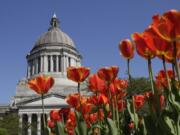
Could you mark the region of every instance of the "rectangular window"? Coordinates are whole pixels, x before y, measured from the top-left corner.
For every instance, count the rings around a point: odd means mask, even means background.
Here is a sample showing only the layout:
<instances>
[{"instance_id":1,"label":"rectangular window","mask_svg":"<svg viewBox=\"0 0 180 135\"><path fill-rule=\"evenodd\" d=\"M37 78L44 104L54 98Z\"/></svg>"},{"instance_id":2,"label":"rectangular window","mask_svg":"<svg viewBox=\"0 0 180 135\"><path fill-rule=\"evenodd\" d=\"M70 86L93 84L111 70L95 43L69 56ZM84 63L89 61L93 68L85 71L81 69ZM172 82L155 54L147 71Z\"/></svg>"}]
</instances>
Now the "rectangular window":
<instances>
[{"instance_id":1,"label":"rectangular window","mask_svg":"<svg viewBox=\"0 0 180 135\"><path fill-rule=\"evenodd\" d=\"M49 68L51 68L50 63L51 65L50 56L48 56L48 71L49 73L51 69Z\"/></svg>"},{"instance_id":2,"label":"rectangular window","mask_svg":"<svg viewBox=\"0 0 180 135\"><path fill-rule=\"evenodd\" d=\"M38 73L40 73L41 64L40 57L38 57Z\"/></svg>"},{"instance_id":3,"label":"rectangular window","mask_svg":"<svg viewBox=\"0 0 180 135\"><path fill-rule=\"evenodd\" d=\"M58 58L59 56L59 60L58 64L59 62L59 67L58 71L61 72L62 72L61 61L61 56L59 54Z\"/></svg>"},{"instance_id":4,"label":"rectangular window","mask_svg":"<svg viewBox=\"0 0 180 135\"><path fill-rule=\"evenodd\" d=\"M53 59L53 71L56 72L56 71L57 67L56 69L57 65L56 60L56 56L54 54Z\"/></svg>"}]
</instances>

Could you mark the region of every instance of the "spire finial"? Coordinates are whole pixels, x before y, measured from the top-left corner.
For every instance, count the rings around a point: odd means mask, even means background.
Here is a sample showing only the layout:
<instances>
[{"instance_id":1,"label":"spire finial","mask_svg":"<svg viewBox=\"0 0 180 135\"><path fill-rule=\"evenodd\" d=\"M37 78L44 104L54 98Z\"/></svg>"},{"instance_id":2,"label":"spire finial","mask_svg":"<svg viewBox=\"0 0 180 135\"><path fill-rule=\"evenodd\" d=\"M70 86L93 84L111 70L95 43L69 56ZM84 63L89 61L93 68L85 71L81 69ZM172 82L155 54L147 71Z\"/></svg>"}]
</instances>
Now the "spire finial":
<instances>
[{"instance_id":1,"label":"spire finial","mask_svg":"<svg viewBox=\"0 0 180 135\"><path fill-rule=\"evenodd\" d=\"M54 11L53 18L57 18L56 13Z\"/></svg>"},{"instance_id":2,"label":"spire finial","mask_svg":"<svg viewBox=\"0 0 180 135\"><path fill-rule=\"evenodd\" d=\"M52 19L51 17L50 25L51 23L51 27L59 27L59 21L55 13L54 12Z\"/></svg>"}]
</instances>

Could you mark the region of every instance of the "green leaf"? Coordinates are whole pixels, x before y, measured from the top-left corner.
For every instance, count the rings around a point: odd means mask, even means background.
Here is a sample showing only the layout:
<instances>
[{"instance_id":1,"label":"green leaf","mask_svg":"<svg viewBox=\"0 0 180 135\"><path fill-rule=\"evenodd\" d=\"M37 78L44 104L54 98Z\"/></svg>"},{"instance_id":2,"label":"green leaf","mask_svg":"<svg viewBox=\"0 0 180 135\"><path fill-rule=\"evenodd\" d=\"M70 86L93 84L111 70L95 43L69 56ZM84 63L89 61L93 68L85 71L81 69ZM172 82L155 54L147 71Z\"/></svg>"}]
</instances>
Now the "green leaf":
<instances>
[{"instance_id":1,"label":"green leaf","mask_svg":"<svg viewBox=\"0 0 180 135\"><path fill-rule=\"evenodd\" d=\"M130 103L130 100L127 100L127 108L131 118L135 125L136 130L138 127L138 116L136 112L134 113L133 109L133 105L131 101Z\"/></svg>"},{"instance_id":2,"label":"green leaf","mask_svg":"<svg viewBox=\"0 0 180 135\"><path fill-rule=\"evenodd\" d=\"M118 135L118 128L117 128L115 123L112 119L108 118L107 117L107 122L109 129L109 135Z\"/></svg>"},{"instance_id":3,"label":"green leaf","mask_svg":"<svg viewBox=\"0 0 180 135\"><path fill-rule=\"evenodd\" d=\"M77 124L77 131L78 129L77 133L78 131L80 135L87 135L87 127L85 122L82 117L82 116L79 112L75 111Z\"/></svg>"},{"instance_id":4,"label":"green leaf","mask_svg":"<svg viewBox=\"0 0 180 135\"><path fill-rule=\"evenodd\" d=\"M67 134L64 129L65 129L65 127L63 123L61 122L56 122L55 125L55 131L56 135L67 135Z\"/></svg>"},{"instance_id":5,"label":"green leaf","mask_svg":"<svg viewBox=\"0 0 180 135\"><path fill-rule=\"evenodd\" d=\"M174 135L176 134L176 131L174 127L175 123L172 121L174 120L172 120L167 116L165 116L164 119L165 122L169 128L171 134Z\"/></svg>"}]
</instances>

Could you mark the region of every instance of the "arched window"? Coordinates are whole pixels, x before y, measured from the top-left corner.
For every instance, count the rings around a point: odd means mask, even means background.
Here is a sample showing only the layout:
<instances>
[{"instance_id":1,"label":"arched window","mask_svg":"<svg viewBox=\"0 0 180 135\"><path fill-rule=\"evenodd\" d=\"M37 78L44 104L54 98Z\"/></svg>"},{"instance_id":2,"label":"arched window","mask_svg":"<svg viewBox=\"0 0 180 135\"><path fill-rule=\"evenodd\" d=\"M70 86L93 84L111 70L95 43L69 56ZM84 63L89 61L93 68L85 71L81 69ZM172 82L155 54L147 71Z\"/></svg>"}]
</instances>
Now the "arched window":
<instances>
[{"instance_id":1,"label":"arched window","mask_svg":"<svg viewBox=\"0 0 180 135\"><path fill-rule=\"evenodd\" d=\"M48 56L48 71L49 73L51 69L51 65L50 56Z\"/></svg>"}]
</instances>

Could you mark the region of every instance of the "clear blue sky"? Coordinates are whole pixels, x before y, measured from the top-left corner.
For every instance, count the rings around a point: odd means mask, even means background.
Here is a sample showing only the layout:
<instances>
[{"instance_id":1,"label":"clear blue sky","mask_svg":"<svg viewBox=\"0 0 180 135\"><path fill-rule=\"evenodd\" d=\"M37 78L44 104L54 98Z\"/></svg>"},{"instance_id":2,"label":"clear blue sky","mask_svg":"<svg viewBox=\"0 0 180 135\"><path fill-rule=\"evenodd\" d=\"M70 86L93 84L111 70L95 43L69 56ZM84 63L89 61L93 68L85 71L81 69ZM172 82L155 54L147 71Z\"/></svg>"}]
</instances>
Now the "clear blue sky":
<instances>
[{"instance_id":1,"label":"clear blue sky","mask_svg":"<svg viewBox=\"0 0 180 135\"><path fill-rule=\"evenodd\" d=\"M9 103L11 97L15 95L16 85L19 79L20 79L26 75L26 61L25 56L30 51L38 37L44 32L46 32L49 26L49 22L54 12L56 13L61 22L60 27L65 32L73 39L78 49L83 56L83 65L91 67L93 73L99 68L103 66L118 65L120 69L119 77L126 77L125 73L126 69L126 61L120 57L118 49L118 43L121 39L130 38L130 35L134 32L141 32L150 24L152 15L156 13L162 13L172 8L180 10L180 0L1 0L0 3L0 60L1 58L0 67L0 103ZM146 62L137 55L132 62L132 76L147 76ZM154 72L156 72L162 67L159 60L154 60Z\"/></svg>"}]
</instances>

